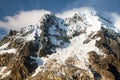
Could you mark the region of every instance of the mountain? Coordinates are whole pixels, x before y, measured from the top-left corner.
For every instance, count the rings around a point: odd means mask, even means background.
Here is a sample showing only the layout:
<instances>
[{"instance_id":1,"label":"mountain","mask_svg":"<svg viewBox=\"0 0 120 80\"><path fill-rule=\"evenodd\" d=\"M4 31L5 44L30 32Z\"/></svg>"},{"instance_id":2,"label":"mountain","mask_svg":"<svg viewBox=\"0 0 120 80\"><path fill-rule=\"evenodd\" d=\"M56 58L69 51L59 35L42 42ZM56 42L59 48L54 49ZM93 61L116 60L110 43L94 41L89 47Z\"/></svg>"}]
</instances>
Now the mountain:
<instances>
[{"instance_id":1,"label":"mountain","mask_svg":"<svg viewBox=\"0 0 120 80\"><path fill-rule=\"evenodd\" d=\"M56 16L54 13L44 14L40 20L40 24L32 25L23 28L17 31L15 30L10 30L8 34L0 41L0 79L3 80L120 80L120 30L119 25L115 25L114 23L116 23L110 17L100 13L92 9L83 9L85 10L80 10L73 15L64 19Z\"/></svg>"}]
</instances>

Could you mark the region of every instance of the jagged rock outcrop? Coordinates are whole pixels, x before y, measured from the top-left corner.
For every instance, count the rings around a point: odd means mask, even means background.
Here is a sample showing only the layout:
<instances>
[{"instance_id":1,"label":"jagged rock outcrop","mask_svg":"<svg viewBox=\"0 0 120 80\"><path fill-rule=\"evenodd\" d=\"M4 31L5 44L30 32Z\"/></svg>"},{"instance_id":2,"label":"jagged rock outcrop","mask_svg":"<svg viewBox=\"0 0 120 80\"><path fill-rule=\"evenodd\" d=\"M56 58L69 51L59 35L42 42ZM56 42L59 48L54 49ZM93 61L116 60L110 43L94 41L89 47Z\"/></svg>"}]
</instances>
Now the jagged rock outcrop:
<instances>
[{"instance_id":1,"label":"jagged rock outcrop","mask_svg":"<svg viewBox=\"0 0 120 80\"><path fill-rule=\"evenodd\" d=\"M66 34L67 32L65 28L61 26L64 26L62 25L61 25L63 21L57 18L57 16L56 18L54 14L46 14L46 16L45 14L41 20L40 19L41 27L40 28L42 32L41 31L40 40L40 47L39 56L45 56L47 54L53 54L51 53L56 52L55 49L59 47L63 48L61 47L63 46L65 42L69 42L69 41Z\"/></svg>"},{"instance_id":2,"label":"jagged rock outcrop","mask_svg":"<svg viewBox=\"0 0 120 80\"><path fill-rule=\"evenodd\" d=\"M90 60L91 64L91 68L95 71L99 73L103 79L104 80L119 80L120 78L120 67L119 69L120 65L120 58L119 60L120 54L119 56L120 51L120 47L119 43L120 45L119 39L120 41L120 35L117 33L113 32L113 31L108 29L102 28L102 31L98 31L100 32L95 36L99 37L97 36L101 37L101 40L97 41L96 42L96 46L100 49L101 49L104 54L105 54L104 56L100 56L95 52L89 52Z\"/></svg>"}]
</instances>

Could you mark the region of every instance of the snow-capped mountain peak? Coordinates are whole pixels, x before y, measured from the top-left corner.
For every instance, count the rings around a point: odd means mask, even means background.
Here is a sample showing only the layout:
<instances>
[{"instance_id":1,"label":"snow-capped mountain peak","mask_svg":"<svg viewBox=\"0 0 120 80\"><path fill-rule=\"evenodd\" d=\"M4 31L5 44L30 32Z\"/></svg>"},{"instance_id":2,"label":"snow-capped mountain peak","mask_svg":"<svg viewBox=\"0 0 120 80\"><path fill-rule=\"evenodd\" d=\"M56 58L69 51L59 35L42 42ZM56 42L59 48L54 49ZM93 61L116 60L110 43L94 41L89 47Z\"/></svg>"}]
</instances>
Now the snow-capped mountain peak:
<instances>
[{"instance_id":1,"label":"snow-capped mountain peak","mask_svg":"<svg viewBox=\"0 0 120 80\"><path fill-rule=\"evenodd\" d=\"M1 61L0 66L0 78L3 79L20 79L37 80L41 79L43 80L47 79L56 80L58 79L63 80L74 80L81 79L85 80L100 79L104 80L107 79L114 79L118 76L114 72L118 73L116 72L118 71L111 71L113 70L111 69L115 67L120 73L119 69L120 65L119 60L120 54L119 56L120 48L120 39L119 28L115 26L113 22L110 18L110 20L103 15L90 8L87 9L83 8L85 9L76 10L75 9L71 16L65 18L59 17L52 13L48 14L44 14L39 21L39 24L33 25L27 26L29 27L24 27L19 31L10 31L8 35L0 42L0 57L5 59L6 61L7 62ZM13 75L18 75L16 74L20 75L17 77ZM4 69L5 73L2 73ZM105 74L109 74L110 75L105 75ZM10 64L12 63L13 65ZM20 68L17 67L19 66Z\"/></svg>"}]
</instances>

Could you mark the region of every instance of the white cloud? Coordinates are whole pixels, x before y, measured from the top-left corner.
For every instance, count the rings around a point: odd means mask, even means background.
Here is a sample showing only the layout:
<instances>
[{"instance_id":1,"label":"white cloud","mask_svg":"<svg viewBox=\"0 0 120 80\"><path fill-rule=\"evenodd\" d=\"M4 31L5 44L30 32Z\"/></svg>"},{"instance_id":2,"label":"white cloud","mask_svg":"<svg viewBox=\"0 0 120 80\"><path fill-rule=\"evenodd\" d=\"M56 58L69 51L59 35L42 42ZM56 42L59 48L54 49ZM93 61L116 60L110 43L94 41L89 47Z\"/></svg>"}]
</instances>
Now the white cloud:
<instances>
[{"instance_id":1,"label":"white cloud","mask_svg":"<svg viewBox=\"0 0 120 80\"><path fill-rule=\"evenodd\" d=\"M111 14L115 28L119 30L120 33L120 15L116 13L111 13Z\"/></svg>"},{"instance_id":2,"label":"white cloud","mask_svg":"<svg viewBox=\"0 0 120 80\"><path fill-rule=\"evenodd\" d=\"M65 11L62 13L55 14L57 15L55 16L65 19L63 18L67 18L73 16L73 15L82 11L83 12L87 10L95 10L93 8L89 7L82 7L80 8L76 8L66 11Z\"/></svg>"},{"instance_id":3,"label":"white cloud","mask_svg":"<svg viewBox=\"0 0 120 80\"><path fill-rule=\"evenodd\" d=\"M0 27L1 25L4 29L5 28L9 30L10 29L14 29L18 30L22 27L25 27L31 25L38 24L39 22L39 21L43 15L44 14L51 13L49 11L41 10L33 10L31 11L22 11L17 14L13 16L7 16L6 15L5 20L7 20L7 22L5 21L1 21L0 19Z\"/></svg>"}]
</instances>

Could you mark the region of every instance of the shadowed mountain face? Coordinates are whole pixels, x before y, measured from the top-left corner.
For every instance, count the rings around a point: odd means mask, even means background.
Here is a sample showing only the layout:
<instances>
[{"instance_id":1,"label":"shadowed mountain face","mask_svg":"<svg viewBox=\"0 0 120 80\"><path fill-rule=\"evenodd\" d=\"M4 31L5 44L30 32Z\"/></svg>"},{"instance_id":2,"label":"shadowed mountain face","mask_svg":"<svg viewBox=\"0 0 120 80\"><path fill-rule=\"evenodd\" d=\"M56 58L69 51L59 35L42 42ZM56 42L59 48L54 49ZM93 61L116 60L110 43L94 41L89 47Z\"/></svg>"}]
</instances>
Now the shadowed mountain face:
<instances>
[{"instance_id":1,"label":"shadowed mountain face","mask_svg":"<svg viewBox=\"0 0 120 80\"><path fill-rule=\"evenodd\" d=\"M40 20L40 24L36 25L31 25L27 27L25 27L18 31L9 31L9 35L8 33L0 42L0 79L3 80L120 80L120 38L119 29L113 24L112 20L107 19L105 16L98 13L93 10L85 9L87 10L81 10L77 13L70 17L64 19L56 17L55 15L51 13L49 14L45 14Z\"/></svg>"}]
</instances>

